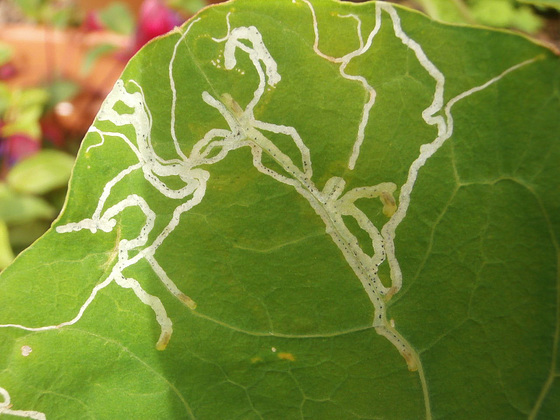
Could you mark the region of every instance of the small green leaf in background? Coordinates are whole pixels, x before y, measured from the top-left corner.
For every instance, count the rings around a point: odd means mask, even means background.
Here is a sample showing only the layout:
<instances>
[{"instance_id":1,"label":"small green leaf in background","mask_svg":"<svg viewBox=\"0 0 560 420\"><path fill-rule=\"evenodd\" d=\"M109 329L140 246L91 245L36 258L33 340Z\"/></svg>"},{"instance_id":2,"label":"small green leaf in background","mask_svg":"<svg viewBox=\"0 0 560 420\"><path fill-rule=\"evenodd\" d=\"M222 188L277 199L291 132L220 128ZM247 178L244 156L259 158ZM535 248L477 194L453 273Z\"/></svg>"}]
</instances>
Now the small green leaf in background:
<instances>
[{"instance_id":1,"label":"small green leaf in background","mask_svg":"<svg viewBox=\"0 0 560 420\"><path fill-rule=\"evenodd\" d=\"M517 10L512 19L511 23L511 27L515 28L530 34L535 34L543 28L544 24L541 18L536 15L530 7L522 6L517 9Z\"/></svg>"},{"instance_id":2,"label":"small green leaf in background","mask_svg":"<svg viewBox=\"0 0 560 420\"><path fill-rule=\"evenodd\" d=\"M9 89L9 94L8 105L4 111L4 119L6 123L2 129L2 133L5 137L15 134L26 134L35 139L39 139L41 135L41 129L39 121L49 97L46 90L39 88L23 88Z\"/></svg>"},{"instance_id":3,"label":"small green leaf in background","mask_svg":"<svg viewBox=\"0 0 560 420\"><path fill-rule=\"evenodd\" d=\"M559 418L560 256L560 57L545 47L513 32L438 23L419 13L384 2L358 4L326 0L235 0L202 11L182 27L149 43L132 59L104 103L83 142L75 164L64 209L49 231L0 274L0 394L5 397L4 414L22 411L41 419L154 419L554 419Z\"/></svg>"},{"instance_id":4,"label":"small green leaf in background","mask_svg":"<svg viewBox=\"0 0 560 420\"><path fill-rule=\"evenodd\" d=\"M135 19L130 9L126 3L116 1L112 3L103 9L99 10L99 18L106 28L117 33L125 35L133 35L135 28Z\"/></svg>"},{"instance_id":5,"label":"small green leaf in background","mask_svg":"<svg viewBox=\"0 0 560 420\"><path fill-rule=\"evenodd\" d=\"M11 224L15 223L20 224L30 222L36 219L51 219L56 215L55 210L44 198L19 193L12 190L2 183L0 186L0 219L7 223Z\"/></svg>"},{"instance_id":6,"label":"small green leaf in background","mask_svg":"<svg viewBox=\"0 0 560 420\"><path fill-rule=\"evenodd\" d=\"M39 21L45 4L45 0L14 0L15 4L17 4L25 15L29 18Z\"/></svg>"},{"instance_id":7,"label":"small green leaf in background","mask_svg":"<svg viewBox=\"0 0 560 420\"><path fill-rule=\"evenodd\" d=\"M520 5L516 0L415 0L428 15L435 19L451 23L461 23L472 24L477 23L483 25L500 28L508 28L521 30L533 34L537 33L543 26L543 21L531 8L524 5Z\"/></svg>"},{"instance_id":8,"label":"small green leaf in background","mask_svg":"<svg viewBox=\"0 0 560 420\"><path fill-rule=\"evenodd\" d=\"M47 1L41 13L41 20L53 27L59 29L64 29L76 22L76 4L71 2L62 2L59 4L54 1Z\"/></svg>"},{"instance_id":9,"label":"small green leaf in background","mask_svg":"<svg viewBox=\"0 0 560 420\"><path fill-rule=\"evenodd\" d=\"M9 240L12 249L15 254L18 254L30 245L47 231L55 214L54 216L47 219L35 219L21 223L16 222L8 226Z\"/></svg>"},{"instance_id":10,"label":"small green leaf in background","mask_svg":"<svg viewBox=\"0 0 560 420\"><path fill-rule=\"evenodd\" d=\"M55 150L43 150L17 163L9 172L6 180L9 187L14 191L31 194L42 194L67 185L74 162L74 158L66 153Z\"/></svg>"},{"instance_id":11,"label":"small green leaf in background","mask_svg":"<svg viewBox=\"0 0 560 420\"><path fill-rule=\"evenodd\" d=\"M512 0L477 0L473 2L471 9L473 17L481 24L500 28L505 28L510 27L523 30L530 33L534 33L542 27L542 21L533 13L529 7L524 6L518 7Z\"/></svg>"},{"instance_id":12,"label":"small green leaf in background","mask_svg":"<svg viewBox=\"0 0 560 420\"><path fill-rule=\"evenodd\" d=\"M516 0L520 3L523 3L536 6L554 8L560 10L560 0Z\"/></svg>"},{"instance_id":13,"label":"small green leaf in background","mask_svg":"<svg viewBox=\"0 0 560 420\"><path fill-rule=\"evenodd\" d=\"M181 11L186 11L187 13L194 14L207 5L207 2L203 0L167 0L167 4L171 7Z\"/></svg>"},{"instance_id":14,"label":"small green leaf in background","mask_svg":"<svg viewBox=\"0 0 560 420\"><path fill-rule=\"evenodd\" d=\"M73 81L65 79L57 79L48 84L44 89L48 96L48 100L45 105L47 109L51 109L59 103L65 101L72 99L75 95L79 93L80 89L79 84Z\"/></svg>"},{"instance_id":15,"label":"small green leaf in background","mask_svg":"<svg viewBox=\"0 0 560 420\"><path fill-rule=\"evenodd\" d=\"M109 44L102 44L88 50L81 65L81 74L87 75L93 68L96 62L103 56L114 52L118 49L115 45Z\"/></svg>"},{"instance_id":16,"label":"small green leaf in background","mask_svg":"<svg viewBox=\"0 0 560 420\"><path fill-rule=\"evenodd\" d=\"M0 270L2 270L10 264L14 258L14 254L10 245L9 235L7 226L5 222L0 218Z\"/></svg>"},{"instance_id":17,"label":"small green leaf in background","mask_svg":"<svg viewBox=\"0 0 560 420\"><path fill-rule=\"evenodd\" d=\"M13 53L12 47L6 43L0 42L0 66L1 66L7 63L12 59Z\"/></svg>"},{"instance_id":18,"label":"small green leaf in background","mask_svg":"<svg viewBox=\"0 0 560 420\"><path fill-rule=\"evenodd\" d=\"M415 0L429 16L435 19L451 23L476 23L467 5L463 0Z\"/></svg>"},{"instance_id":19,"label":"small green leaf in background","mask_svg":"<svg viewBox=\"0 0 560 420\"><path fill-rule=\"evenodd\" d=\"M76 2L68 1L36 0L14 0L14 2L21 10L25 14L26 18L34 21L52 26L59 29L64 29L70 25L78 23L79 19Z\"/></svg>"},{"instance_id":20,"label":"small green leaf in background","mask_svg":"<svg viewBox=\"0 0 560 420\"><path fill-rule=\"evenodd\" d=\"M10 96L11 98L11 93L9 87L4 83L0 82L0 115L1 117L5 113L9 106Z\"/></svg>"}]
</instances>

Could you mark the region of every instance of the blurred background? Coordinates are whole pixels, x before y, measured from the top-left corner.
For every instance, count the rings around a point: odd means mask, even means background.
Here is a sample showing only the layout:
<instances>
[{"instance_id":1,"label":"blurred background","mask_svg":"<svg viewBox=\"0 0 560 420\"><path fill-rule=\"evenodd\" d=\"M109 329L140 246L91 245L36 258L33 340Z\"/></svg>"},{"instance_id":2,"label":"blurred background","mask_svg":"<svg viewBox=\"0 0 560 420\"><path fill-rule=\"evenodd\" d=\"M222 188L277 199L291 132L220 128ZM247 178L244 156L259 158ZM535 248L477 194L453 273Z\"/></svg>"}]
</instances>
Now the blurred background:
<instances>
[{"instance_id":1,"label":"blurred background","mask_svg":"<svg viewBox=\"0 0 560 420\"><path fill-rule=\"evenodd\" d=\"M0 271L4 268L24 249L45 232L62 207L70 174L79 145L101 104L129 60L147 41L178 26L203 7L218 0L0 0ZM520 31L560 49L560 15L557 9L547 6L550 0L402 0L395 2L420 10L439 20L454 23L477 24Z\"/></svg>"}]
</instances>

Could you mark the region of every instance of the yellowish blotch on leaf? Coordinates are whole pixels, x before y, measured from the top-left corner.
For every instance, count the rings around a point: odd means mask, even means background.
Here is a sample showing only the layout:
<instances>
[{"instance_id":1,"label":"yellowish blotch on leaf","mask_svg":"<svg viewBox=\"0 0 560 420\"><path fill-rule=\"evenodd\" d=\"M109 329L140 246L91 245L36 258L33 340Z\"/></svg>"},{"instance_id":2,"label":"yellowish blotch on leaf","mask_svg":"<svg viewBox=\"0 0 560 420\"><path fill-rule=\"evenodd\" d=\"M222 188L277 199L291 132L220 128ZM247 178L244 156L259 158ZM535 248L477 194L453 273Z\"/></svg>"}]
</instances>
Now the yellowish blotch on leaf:
<instances>
[{"instance_id":1,"label":"yellowish blotch on leaf","mask_svg":"<svg viewBox=\"0 0 560 420\"><path fill-rule=\"evenodd\" d=\"M291 353L290 353L281 352L277 354L278 358L282 360L295 361L295 356Z\"/></svg>"},{"instance_id":2,"label":"yellowish blotch on leaf","mask_svg":"<svg viewBox=\"0 0 560 420\"><path fill-rule=\"evenodd\" d=\"M165 350L170 340L171 336L171 332L167 331L160 336L160 338L156 344L156 349L160 351L161 351Z\"/></svg>"},{"instance_id":3,"label":"yellowish blotch on leaf","mask_svg":"<svg viewBox=\"0 0 560 420\"><path fill-rule=\"evenodd\" d=\"M193 310L196 309L197 305L191 298L186 295L182 293L181 292L178 296L179 300L185 304L188 307Z\"/></svg>"},{"instance_id":4,"label":"yellowish blotch on leaf","mask_svg":"<svg viewBox=\"0 0 560 420\"><path fill-rule=\"evenodd\" d=\"M388 192L384 191L380 193L380 199L383 205L383 213L386 217L390 217L396 212L397 208L396 202L392 194Z\"/></svg>"}]
</instances>

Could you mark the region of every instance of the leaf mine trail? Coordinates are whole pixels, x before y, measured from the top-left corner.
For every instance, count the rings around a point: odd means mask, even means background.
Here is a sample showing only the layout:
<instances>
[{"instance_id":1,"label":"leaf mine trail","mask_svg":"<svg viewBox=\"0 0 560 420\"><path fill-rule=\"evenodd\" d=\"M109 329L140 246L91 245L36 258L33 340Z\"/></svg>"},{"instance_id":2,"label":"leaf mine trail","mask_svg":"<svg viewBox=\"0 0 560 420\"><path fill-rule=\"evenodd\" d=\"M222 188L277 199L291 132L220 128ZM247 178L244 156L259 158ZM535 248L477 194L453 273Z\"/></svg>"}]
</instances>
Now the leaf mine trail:
<instances>
[{"instance_id":1,"label":"leaf mine trail","mask_svg":"<svg viewBox=\"0 0 560 420\"><path fill-rule=\"evenodd\" d=\"M46 420L46 415L42 412L26 410L13 410L12 407L11 398L8 392L5 388L0 387L0 396L4 401L0 401L0 415L4 414L16 417L27 418L35 420Z\"/></svg>"},{"instance_id":2,"label":"leaf mine trail","mask_svg":"<svg viewBox=\"0 0 560 420\"><path fill-rule=\"evenodd\" d=\"M435 82L432 102L421 114L423 122L437 129L437 137L420 147L418 155L409 167L406 181L400 187L390 181L346 190L345 179L335 176L331 177L321 190L313 181L313 164L310 151L295 127L258 120L254 112L266 91L281 87L282 79L277 61L266 45L266 40L256 26L231 26L231 12L225 19L225 35L211 39L223 47L223 66L218 67L225 72L235 70L244 76L245 72L236 65L239 54L245 54L250 60L258 78L252 98L244 107L226 91L217 97L206 91L199 92L209 111L220 113L229 128L212 128L186 153L181 147L182 142L176 131L177 95L174 72L178 49L199 19L191 21L175 43L168 70L171 95L170 138L177 156L173 159L165 159L158 155L151 141L152 117L144 92L145 86L134 80L119 80L105 101L96 119L116 126L115 131L102 130L94 125L89 130L90 136L98 136L98 142L84 149L87 157L110 142L123 142L135 156L136 163L124 168L105 185L100 193L96 208L91 217L56 227L56 232L65 235L84 230L92 232L112 232L117 225L116 217L129 207L138 208L144 216L144 222L137 237L119 240L114 264L107 277L94 288L73 319L56 325L31 327L15 324L0 325L34 331L56 329L78 322L99 291L113 283L133 291L140 301L152 308L161 331L156 347L161 350L165 349L173 333L172 323L160 298L147 293L137 279L125 275L124 271L141 261L147 262L164 286L192 311L197 304L178 288L156 259L156 251L180 223L181 216L202 202L211 177L210 166L228 157L230 151L245 147L250 149L253 166L262 174L291 187L306 200L325 225L325 230L361 283L373 307L373 326L378 334L386 338L404 358L409 370L418 371L423 388L427 419L431 417L427 386L419 354L395 327L395 321L387 317L387 302L402 289L403 277L396 254L395 241L397 228L406 216L418 173L423 166L453 134L452 107L461 100L492 85L510 73L539 59L527 60L509 68L481 85L467 90L448 101L444 100L445 76L429 58L419 43L408 36L402 27L397 10L388 3L376 3L375 24L366 37L362 36L362 22L359 16L352 14L338 16L355 21L359 47L341 57L331 57L321 51L320 25L313 4L308 0L293 0L294 4L307 7L314 36L313 53L339 67L340 76L360 85L366 93L361 116L347 166L352 171L359 160L367 126L375 108L376 91L364 75L348 73L346 69L351 61L369 51L383 23L390 24L396 38L413 53L420 65ZM115 187L134 173L138 173L166 199L176 204L169 222L158 232L154 231L158 215L140 193L134 193L118 198L117 204L107 205ZM361 199L379 199L388 220L383 226L376 226L354 203ZM266 137L266 133L287 136L301 155L295 163L274 141ZM367 235L373 248L372 256L365 252L343 218L351 217ZM385 287L378 275L379 267L386 262L390 272L390 285ZM266 165L262 160L265 155L283 169L281 173ZM132 128L135 134L131 139L117 130L125 127ZM119 113L116 105L123 102L133 112ZM166 181L170 177L180 181L181 187L171 188Z\"/></svg>"}]
</instances>

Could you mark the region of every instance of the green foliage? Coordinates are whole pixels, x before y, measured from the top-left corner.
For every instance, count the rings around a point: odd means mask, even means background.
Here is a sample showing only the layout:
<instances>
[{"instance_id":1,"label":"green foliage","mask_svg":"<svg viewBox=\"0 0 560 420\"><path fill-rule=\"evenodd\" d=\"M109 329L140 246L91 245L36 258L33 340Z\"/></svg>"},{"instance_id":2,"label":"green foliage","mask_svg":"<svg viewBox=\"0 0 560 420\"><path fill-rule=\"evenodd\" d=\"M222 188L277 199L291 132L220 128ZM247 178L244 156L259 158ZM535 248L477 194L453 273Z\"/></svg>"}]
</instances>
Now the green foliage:
<instances>
[{"instance_id":1,"label":"green foliage","mask_svg":"<svg viewBox=\"0 0 560 420\"><path fill-rule=\"evenodd\" d=\"M45 89L39 88L27 88L23 89L17 88L12 89L6 88L0 88L0 95L4 98L1 100L3 111L0 115L0 118L6 122L2 130L3 136L8 136L14 134L25 134L35 139L40 138L41 130L39 123L40 118L49 97Z\"/></svg>"},{"instance_id":2,"label":"green foliage","mask_svg":"<svg viewBox=\"0 0 560 420\"><path fill-rule=\"evenodd\" d=\"M42 131L41 120L47 110L51 109L57 104L73 97L78 91L77 83L59 79L44 87L28 88L11 87L0 82L0 148L2 180L0 182L0 269L4 268L14 259L14 251L19 252L28 246L47 230L51 222L62 207L61 192L64 194L74 161L73 157L63 152L54 150L44 150L34 155L40 149L42 141Z\"/></svg>"},{"instance_id":3,"label":"green foliage","mask_svg":"<svg viewBox=\"0 0 560 420\"><path fill-rule=\"evenodd\" d=\"M78 83L67 79L60 78L52 81L43 88L48 98L46 102L46 110L50 110L58 104L62 102L68 101L75 97L80 91L80 87Z\"/></svg>"},{"instance_id":4,"label":"green foliage","mask_svg":"<svg viewBox=\"0 0 560 420\"><path fill-rule=\"evenodd\" d=\"M4 43L0 43L0 66L1 66L7 63L12 59L13 53L13 52L10 46Z\"/></svg>"},{"instance_id":5,"label":"green foliage","mask_svg":"<svg viewBox=\"0 0 560 420\"><path fill-rule=\"evenodd\" d=\"M452 23L476 23L467 5L461 0L455 0L451 1L447 0L416 0L416 3L430 16L435 19Z\"/></svg>"},{"instance_id":6,"label":"green foliage","mask_svg":"<svg viewBox=\"0 0 560 420\"><path fill-rule=\"evenodd\" d=\"M74 162L74 158L68 154L53 150L44 150L20 162L12 168L7 177L7 185L14 191L31 194L44 194L50 191L60 188L65 187L69 179Z\"/></svg>"},{"instance_id":7,"label":"green foliage","mask_svg":"<svg viewBox=\"0 0 560 420\"><path fill-rule=\"evenodd\" d=\"M529 33L536 33L542 26L542 21L533 13L529 7L523 6L519 7L515 1L507 0L478 0L472 2L471 10L473 18L482 24L502 28L513 28L520 29Z\"/></svg>"},{"instance_id":8,"label":"green foliage","mask_svg":"<svg viewBox=\"0 0 560 420\"><path fill-rule=\"evenodd\" d=\"M5 223L9 224L26 223L38 219L49 219L55 216L55 209L44 200L40 198L19 193L8 188L6 185L2 184L0 191L0 198L2 206L0 213L0 217Z\"/></svg>"},{"instance_id":9,"label":"green foliage","mask_svg":"<svg viewBox=\"0 0 560 420\"><path fill-rule=\"evenodd\" d=\"M540 7L556 8L554 9L560 10L560 0L517 0L520 2L518 3L523 3Z\"/></svg>"},{"instance_id":10,"label":"green foliage","mask_svg":"<svg viewBox=\"0 0 560 420\"><path fill-rule=\"evenodd\" d=\"M0 269L5 268L14 258L13 250L20 251L28 246L45 232L62 205L58 197L59 191L65 191L65 187L69 179L74 160L72 156L56 150L43 150L30 157L19 162L8 172L5 183L0 183L0 262Z\"/></svg>"},{"instance_id":11,"label":"green foliage","mask_svg":"<svg viewBox=\"0 0 560 420\"><path fill-rule=\"evenodd\" d=\"M475 23L500 28L507 28L518 29L533 34L537 32L542 28L543 24L542 20L527 6L519 4L517 0L417 0L417 3L431 16L436 19L453 23Z\"/></svg>"},{"instance_id":12,"label":"green foliage","mask_svg":"<svg viewBox=\"0 0 560 420\"><path fill-rule=\"evenodd\" d=\"M7 224L2 220L0 220L0 270L8 266L14 259L14 255L10 244L8 228Z\"/></svg>"},{"instance_id":13,"label":"green foliage","mask_svg":"<svg viewBox=\"0 0 560 420\"><path fill-rule=\"evenodd\" d=\"M6 111L8 109L11 95L11 92L7 85L0 83L0 115L3 115Z\"/></svg>"},{"instance_id":14,"label":"green foliage","mask_svg":"<svg viewBox=\"0 0 560 420\"><path fill-rule=\"evenodd\" d=\"M85 56L81 66L81 73L85 75L89 74L94 67L97 61L102 57L108 55L106 54L117 52L118 48L111 44L102 44L88 50Z\"/></svg>"},{"instance_id":15,"label":"green foliage","mask_svg":"<svg viewBox=\"0 0 560 420\"><path fill-rule=\"evenodd\" d=\"M27 18L36 22L50 25L57 28L64 28L68 26L73 25L79 22L80 17L74 2L46 0L14 0L14 3L18 5Z\"/></svg>"},{"instance_id":16,"label":"green foliage","mask_svg":"<svg viewBox=\"0 0 560 420\"><path fill-rule=\"evenodd\" d=\"M40 12L42 11L42 7L45 5L46 1L42 0L15 0L15 3L19 6L22 11L27 17L33 18L38 21L40 17Z\"/></svg>"},{"instance_id":17,"label":"green foliage","mask_svg":"<svg viewBox=\"0 0 560 420\"><path fill-rule=\"evenodd\" d=\"M110 30L125 35L133 35L136 26L134 17L129 7L125 3L119 2L114 2L105 8L99 11L99 17L104 26Z\"/></svg>"},{"instance_id":18,"label":"green foliage","mask_svg":"<svg viewBox=\"0 0 560 420\"><path fill-rule=\"evenodd\" d=\"M171 7L178 10L193 14L195 13L208 4L205 0L168 0L166 3Z\"/></svg>"},{"instance_id":19,"label":"green foliage","mask_svg":"<svg viewBox=\"0 0 560 420\"><path fill-rule=\"evenodd\" d=\"M48 418L219 419L353 419L477 419L558 418L560 411L555 398L558 376L560 192L558 188L560 149L560 60L554 53L524 37L494 30L446 25L388 3L355 4L322 0L237 0L205 10L180 29L150 43L132 59L87 134L74 167L66 205L51 229L0 275L0 407L6 415L21 410Z\"/></svg>"}]
</instances>

